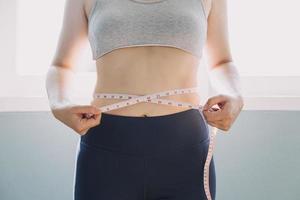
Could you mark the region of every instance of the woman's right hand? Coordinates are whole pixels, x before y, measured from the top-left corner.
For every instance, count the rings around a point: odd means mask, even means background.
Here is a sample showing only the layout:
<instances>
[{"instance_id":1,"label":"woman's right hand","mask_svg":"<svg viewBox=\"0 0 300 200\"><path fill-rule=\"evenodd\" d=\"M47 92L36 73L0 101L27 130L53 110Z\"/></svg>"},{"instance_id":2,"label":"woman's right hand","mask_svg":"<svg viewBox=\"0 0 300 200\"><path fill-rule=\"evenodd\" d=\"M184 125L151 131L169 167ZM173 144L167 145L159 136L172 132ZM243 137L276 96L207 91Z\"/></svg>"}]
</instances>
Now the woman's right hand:
<instances>
[{"instance_id":1,"label":"woman's right hand","mask_svg":"<svg viewBox=\"0 0 300 200\"><path fill-rule=\"evenodd\" d=\"M73 105L68 105L57 108L52 108L52 112L56 119L57 119L71 128L80 135L85 135L88 130L92 127L96 126L100 124L101 116L101 110L95 106L91 105L77 105L71 104Z\"/></svg>"}]
</instances>

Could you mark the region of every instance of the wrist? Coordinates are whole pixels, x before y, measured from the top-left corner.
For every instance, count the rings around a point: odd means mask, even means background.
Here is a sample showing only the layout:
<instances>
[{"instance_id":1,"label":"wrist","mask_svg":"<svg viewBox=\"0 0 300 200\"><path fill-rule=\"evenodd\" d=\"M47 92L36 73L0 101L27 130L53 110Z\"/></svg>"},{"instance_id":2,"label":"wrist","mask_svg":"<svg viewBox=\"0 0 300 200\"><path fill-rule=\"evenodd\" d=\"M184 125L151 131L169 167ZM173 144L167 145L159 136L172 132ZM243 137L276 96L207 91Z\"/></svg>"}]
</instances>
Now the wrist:
<instances>
[{"instance_id":1,"label":"wrist","mask_svg":"<svg viewBox=\"0 0 300 200\"><path fill-rule=\"evenodd\" d=\"M75 105L73 102L67 99L62 99L64 100L57 101L50 103L50 109L53 110L54 110L66 107Z\"/></svg>"},{"instance_id":2,"label":"wrist","mask_svg":"<svg viewBox=\"0 0 300 200\"><path fill-rule=\"evenodd\" d=\"M241 99L242 95L241 83L238 71L233 62L234 61L230 61L230 62L223 63L216 66L209 70L209 79L211 83L212 87L215 91L217 93L227 94Z\"/></svg>"},{"instance_id":3,"label":"wrist","mask_svg":"<svg viewBox=\"0 0 300 200\"><path fill-rule=\"evenodd\" d=\"M241 110L244 105L244 100L242 95L241 94L237 94L232 97L237 101L240 108Z\"/></svg>"}]
</instances>

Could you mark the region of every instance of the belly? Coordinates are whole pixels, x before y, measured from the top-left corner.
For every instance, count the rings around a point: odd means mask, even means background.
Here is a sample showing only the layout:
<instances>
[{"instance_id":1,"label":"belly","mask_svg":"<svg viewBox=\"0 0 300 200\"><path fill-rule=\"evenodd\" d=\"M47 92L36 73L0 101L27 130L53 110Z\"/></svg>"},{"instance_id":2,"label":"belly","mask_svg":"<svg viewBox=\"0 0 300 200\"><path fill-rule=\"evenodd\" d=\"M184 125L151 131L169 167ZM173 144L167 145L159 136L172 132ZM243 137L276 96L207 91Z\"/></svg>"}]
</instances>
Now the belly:
<instances>
[{"instance_id":1,"label":"belly","mask_svg":"<svg viewBox=\"0 0 300 200\"><path fill-rule=\"evenodd\" d=\"M94 89L94 93L120 93L138 95L144 95L168 90L193 87L198 85L197 77L199 60L192 55L177 48L169 47L145 46L147 47L130 47L118 49L106 54L97 60L96 64L97 70L97 81ZM105 112L116 115L133 116L154 116L170 114L186 110L190 108L165 105L146 102L141 102L136 104ZM200 100L199 94L194 93L188 94L179 94L160 98L195 104L199 104ZM94 98L90 104L99 107L112 104L117 102L124 101L119 99L100 99Z\"/></svg>"}]
</instances>

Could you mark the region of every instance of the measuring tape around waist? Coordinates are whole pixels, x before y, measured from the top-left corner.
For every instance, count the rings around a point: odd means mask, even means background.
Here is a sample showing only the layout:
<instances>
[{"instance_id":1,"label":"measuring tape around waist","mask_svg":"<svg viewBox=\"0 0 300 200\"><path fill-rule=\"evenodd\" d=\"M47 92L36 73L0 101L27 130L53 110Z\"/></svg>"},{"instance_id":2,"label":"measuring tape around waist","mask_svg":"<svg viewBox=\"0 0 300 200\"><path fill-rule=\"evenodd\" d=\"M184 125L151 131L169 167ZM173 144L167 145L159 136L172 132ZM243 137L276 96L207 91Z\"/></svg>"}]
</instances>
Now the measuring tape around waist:
<instances>
[{"instance_id":1,"label":"measuring tape around waist","mask_svg":"<svg viewBox=\"0 0 300 200\"><path fill-rule=\"evenodd\" d=\"M134 95L118 93L94 93L93 98L118 99L126 99L123 101L100 107L100 110L103 112L109 111L136 104L142 102L147 102L168 105L182 107L187 107L195 109L198 109L204 120L205 120L203 113L203 105L194 105L190 103L174 101L175 100L161 99L159 98L161 97L173 95L198 92L199 87L191 87L193 88L176 89L159 92L146 95ZM209 183L209 167L212 159L213 153L215 146L215 138L218 129L216 127L212 127L209 131L210 138L207 156L205 162L203 175L204 189L206 196L208 200L212 200Z\"/></svg>"}]
</instances>

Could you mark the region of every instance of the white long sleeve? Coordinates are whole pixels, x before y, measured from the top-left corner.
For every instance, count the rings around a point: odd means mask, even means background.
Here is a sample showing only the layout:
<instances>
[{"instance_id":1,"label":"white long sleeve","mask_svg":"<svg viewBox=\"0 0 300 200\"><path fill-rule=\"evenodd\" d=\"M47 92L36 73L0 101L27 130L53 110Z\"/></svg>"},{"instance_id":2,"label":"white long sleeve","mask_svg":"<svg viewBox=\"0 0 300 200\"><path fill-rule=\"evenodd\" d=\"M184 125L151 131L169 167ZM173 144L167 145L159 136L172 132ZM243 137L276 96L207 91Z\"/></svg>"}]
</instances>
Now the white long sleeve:
<instances>
[{"instance_id":1,"label":"white long sleeve","mask_svg":"<svg viewBox=\"0 0 300 200\"><path fill-rule=\"evenodd\" d=\"M73 105L72 100L73 83L74 77L75 72L71 69L65 68L66 67L55 66L53 65L49 67L46 77L46 81L45 82L47 94L48 95L49 105L51 109L57 108L63 106L69 105Z\"/></svg>"}]
</instances>

